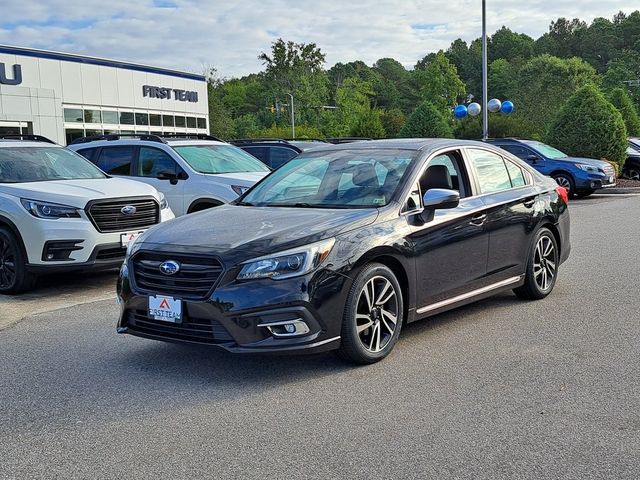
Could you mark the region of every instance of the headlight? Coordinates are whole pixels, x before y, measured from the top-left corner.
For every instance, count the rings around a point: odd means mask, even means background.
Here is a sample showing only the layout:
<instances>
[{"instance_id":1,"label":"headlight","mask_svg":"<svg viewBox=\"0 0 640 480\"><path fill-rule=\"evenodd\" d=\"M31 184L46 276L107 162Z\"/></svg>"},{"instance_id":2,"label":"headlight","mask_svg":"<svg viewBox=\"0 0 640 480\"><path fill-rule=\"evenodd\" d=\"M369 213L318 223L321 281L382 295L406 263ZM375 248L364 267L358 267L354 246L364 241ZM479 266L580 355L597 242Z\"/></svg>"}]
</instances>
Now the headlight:
<instances>
[{"instance_id":1,"label":"headlight","mask_svg":"<svg viewBox=\"0 0 640 480\"><path fill-rule=\"evenodd\" d=\"M589 165L585 164L576 163L575 166L585 171L594 172L598 172L598 169Z\"/></svg>"},{"instance_id":2,"label":"headlight","mask_svg":"<svg viewBox=\"0 0 640 480\"><path fill-rule=\"evenodd\" d=\"M271 278L275 280L289 278L305 274L310 272L322 264L329 254L336 240L332 238L327 240L272 255L256 258L244 263L244 265L237 277L238 280L245 280L267 278Z\"/></svg>"},{"instance_id":3,"label":"headlight","mask_svg":"<svg viewBox=\"0 0 640 480\"><path fill-rule=\"evenodd\" d=\"M160 208L161 210L168 209L169 207L168 203L165 196L162 192L158 192L160 196Z\"/></svg>"},{"instance_id":4,"label":"headlight","mask_svg":"<svg viewBox=\"0 0 640 480\"><path fill-rule=\"evenodd\" d=\"M249 187L235 185L231 185L232 190L239 196L240 196L246 192L249 188Z\"/></svg>"},{"instance_id":5,"label":"headlight","mask_svg":"<svg viewBox=\"0 0 640 480\"><path fill-rule=\"evenodd\" d=\"M40 218L54 219L61 218L81 218L80 211L78 208L70 206L58 204L27 199L21 199L21 202L25 209L34 216Z\"/></svg>"}]
</instances>

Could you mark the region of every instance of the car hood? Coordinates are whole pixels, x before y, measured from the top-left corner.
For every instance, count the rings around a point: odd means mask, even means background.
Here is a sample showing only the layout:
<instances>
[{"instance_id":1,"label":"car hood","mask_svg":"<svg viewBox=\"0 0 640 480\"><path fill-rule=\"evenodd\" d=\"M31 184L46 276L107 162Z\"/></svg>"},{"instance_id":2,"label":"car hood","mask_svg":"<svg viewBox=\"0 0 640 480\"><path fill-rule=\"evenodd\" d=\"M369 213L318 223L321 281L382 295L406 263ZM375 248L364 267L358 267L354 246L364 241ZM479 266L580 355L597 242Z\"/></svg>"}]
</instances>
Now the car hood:
<instances>
[{"instance_id":1,"label":"car hood","mask_svg":"<svg viewBox=\"0 0 640 480\"><path fill-rule=\"evenodd\" d=\"M148 230L136 245L136 249L163 251L170 253L196 253L217 255L229 266L252 258L293 248L336 236L372 223L378 216L378 209L365 209L349 210L271 207L249 207L230 205L224 205L215 208L184 216Z\"/></svg>"},{"instance_id":2,"label":"car hood","mask_svg":"<svg viewBox=\"0 0 640 480\"><path fill-rule=\"evenodd\" d=\"M593 159L589 158L575 157L565 157L557 160L565 161L573 163L579 163L589 165L603 170L605 166L611 166L608 162L601 160Z\"/></svg>"},{"instance_id":3,"label":"car hood","mask_svg":"<svg viewBox=\"0 0 640 480\"><path fill-rule=\"evenodd\" d=\"M58 203L83 209L90 200L142 196L152 196L159 200L159 195L154 187L140 182L117 178L64 180L0 184L0 191L7 194L22 198Z\"/></svg>"},{"instance_id":4,"label":"car hood","mask_svg":"<svg viewBox=\"0 0 640 480\"><path fill-rule=\"evenodd\" d=\"M247 187L252 186L268 174L270 172L237 172L239 173L219 174L204 174L208 177L213 177L218 181L230 185L237 185Z\"/></svg>"}]
</instances>

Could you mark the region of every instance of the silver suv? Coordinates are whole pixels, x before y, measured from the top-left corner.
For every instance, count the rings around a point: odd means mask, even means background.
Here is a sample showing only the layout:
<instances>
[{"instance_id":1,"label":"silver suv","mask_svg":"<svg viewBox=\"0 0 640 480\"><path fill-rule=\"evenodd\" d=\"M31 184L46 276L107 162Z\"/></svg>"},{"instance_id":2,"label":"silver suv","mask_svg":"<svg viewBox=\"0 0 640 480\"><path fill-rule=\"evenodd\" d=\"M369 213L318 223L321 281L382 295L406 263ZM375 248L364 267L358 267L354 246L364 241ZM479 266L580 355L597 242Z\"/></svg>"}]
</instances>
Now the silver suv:
<instances>
[{"instance_id":1,"label":"silver suv","mask_svg":"<svg viewBox=\"0 0 640 480\"><path fill-rule=\"evenodd\" d=\"M252 156L240 149L211 136L199 134L175 134L162 136L145 134L126 136L122 134L107 134L77 139L68 147L85 157L110 175L131 178L151 185L163 193L176 216L203 210L232 201L270 172L269 168Z\"/></svg>"}]
</instances>

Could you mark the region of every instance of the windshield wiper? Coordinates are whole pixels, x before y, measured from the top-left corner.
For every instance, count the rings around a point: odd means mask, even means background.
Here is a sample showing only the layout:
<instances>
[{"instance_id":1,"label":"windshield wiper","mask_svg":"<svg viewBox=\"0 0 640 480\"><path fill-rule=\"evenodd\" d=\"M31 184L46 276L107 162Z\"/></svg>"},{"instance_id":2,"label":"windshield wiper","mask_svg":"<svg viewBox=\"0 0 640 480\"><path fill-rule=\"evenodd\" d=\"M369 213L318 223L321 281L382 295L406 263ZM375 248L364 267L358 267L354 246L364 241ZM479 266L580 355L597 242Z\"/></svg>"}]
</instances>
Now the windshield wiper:
<instances>
[{"instance_id":1,"label":"windshield wiper","mask_svg":"<svg viewBox=\"0 0 640 480\"><path fill-rule=\"evenodd\" d=\"M256 206L253 203L241 201L236 201L235 200L234 205L241 206Z\"/></svg>"}]
</instances>

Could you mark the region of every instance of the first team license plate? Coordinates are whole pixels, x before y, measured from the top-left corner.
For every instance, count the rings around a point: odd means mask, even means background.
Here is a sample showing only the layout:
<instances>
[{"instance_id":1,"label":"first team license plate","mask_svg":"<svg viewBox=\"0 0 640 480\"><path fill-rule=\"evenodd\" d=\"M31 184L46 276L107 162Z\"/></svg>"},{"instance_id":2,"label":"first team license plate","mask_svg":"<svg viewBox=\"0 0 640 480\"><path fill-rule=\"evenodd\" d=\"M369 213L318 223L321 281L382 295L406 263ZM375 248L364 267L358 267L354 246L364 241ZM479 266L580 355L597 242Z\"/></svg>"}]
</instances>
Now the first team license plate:
<instances>
[{"instance_id":1,"label":"first team license plate","mask_svg":"<svg viewBox=\"0 0 640 480\"><path fill-rule=\"evenodd\" d=\"M181 323L182 317L182 303L180 299L175 299L172 297L156 295L158 296L148 296L148 314L151 319L174 323Z\"/></svg>"}]
</instances>

